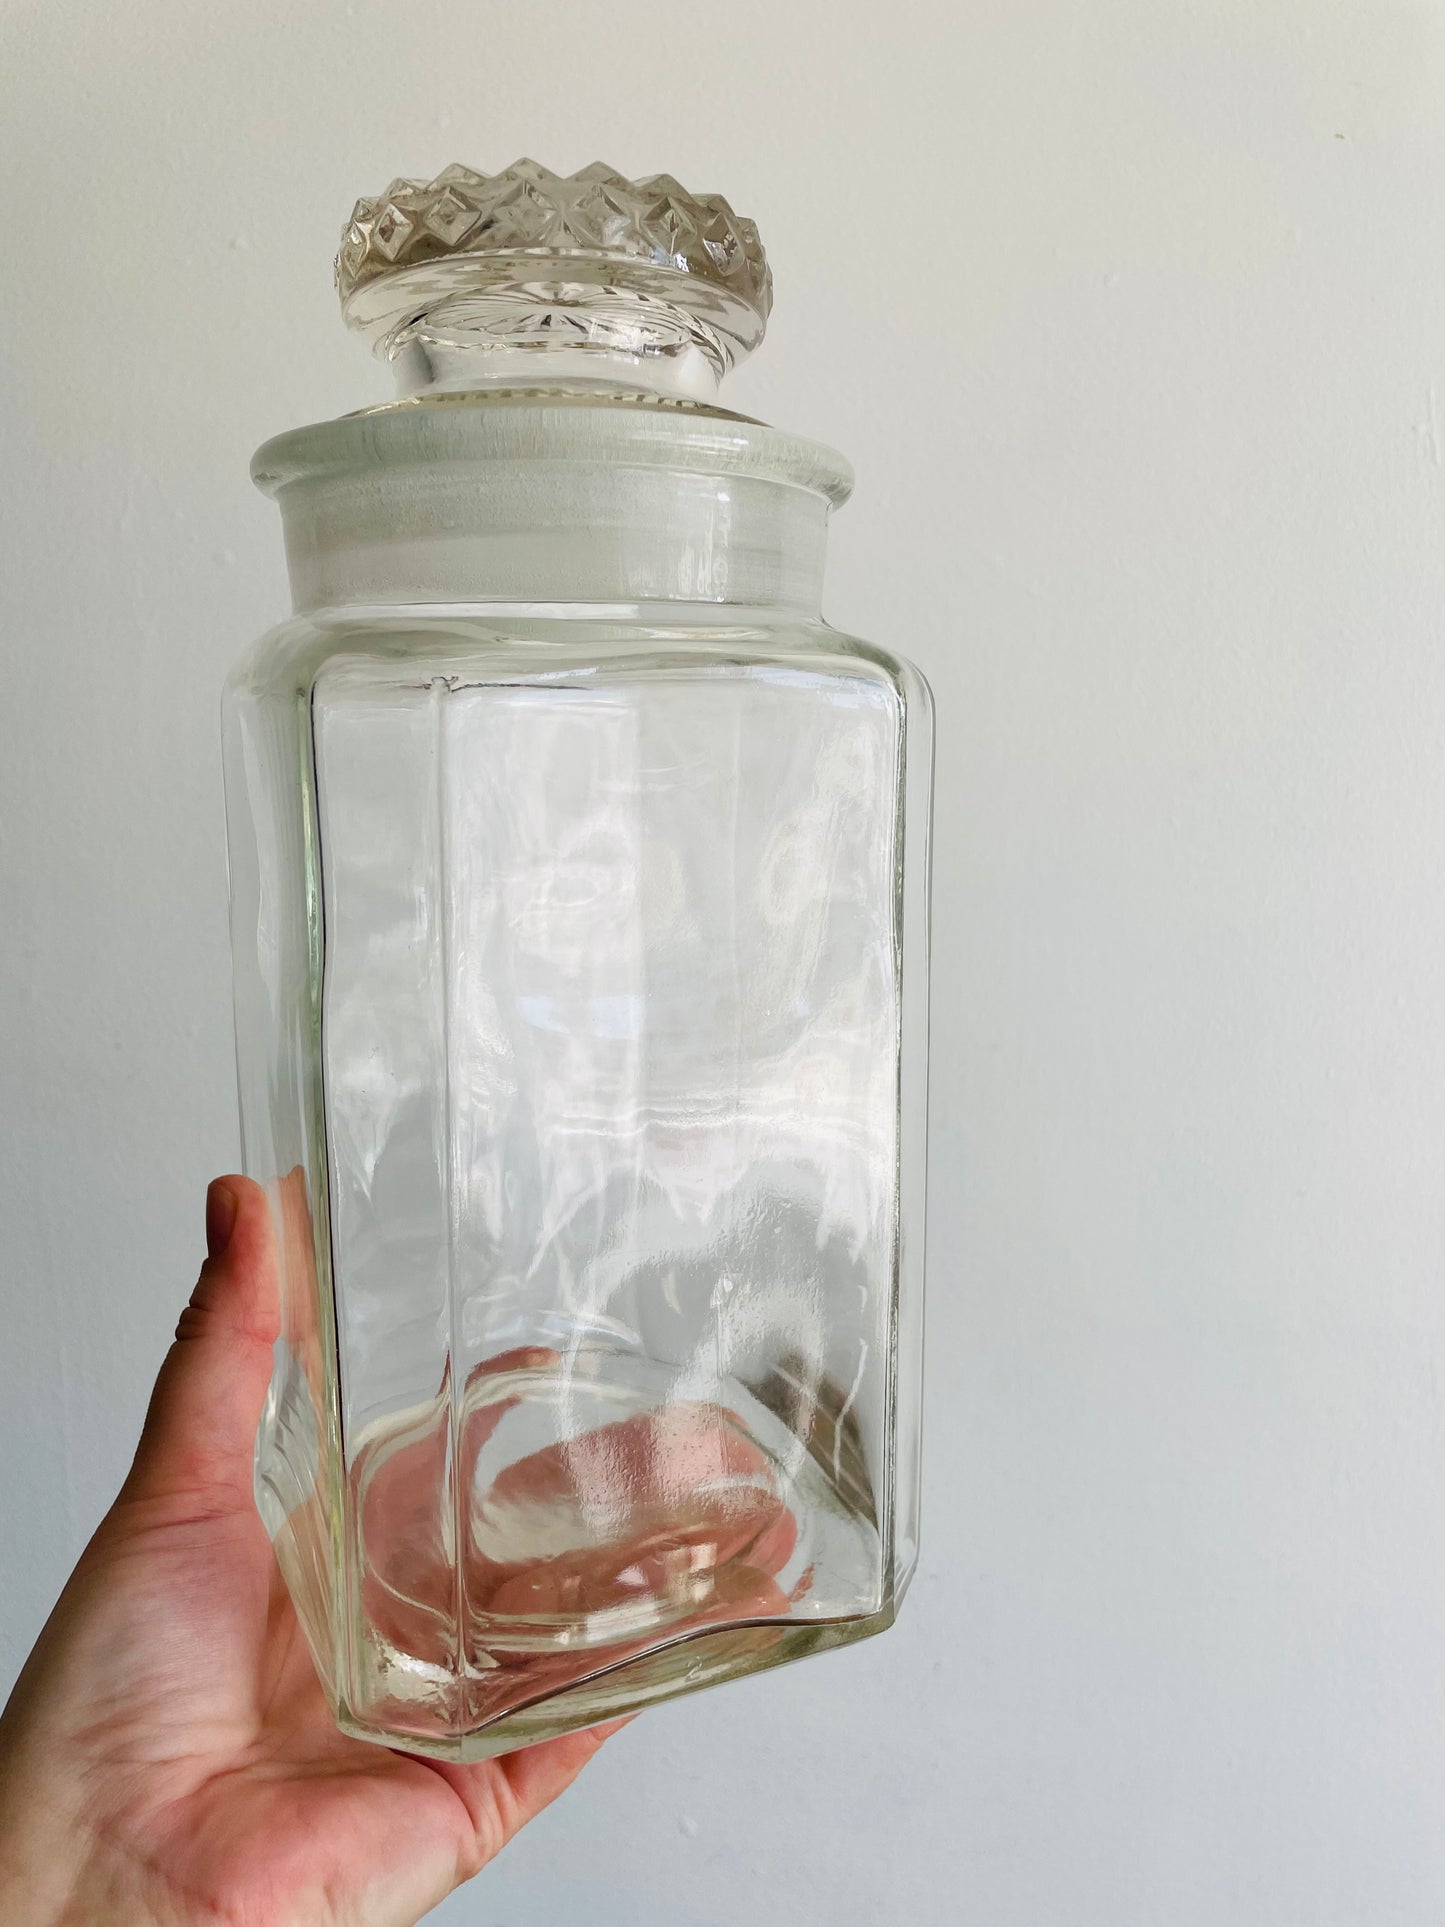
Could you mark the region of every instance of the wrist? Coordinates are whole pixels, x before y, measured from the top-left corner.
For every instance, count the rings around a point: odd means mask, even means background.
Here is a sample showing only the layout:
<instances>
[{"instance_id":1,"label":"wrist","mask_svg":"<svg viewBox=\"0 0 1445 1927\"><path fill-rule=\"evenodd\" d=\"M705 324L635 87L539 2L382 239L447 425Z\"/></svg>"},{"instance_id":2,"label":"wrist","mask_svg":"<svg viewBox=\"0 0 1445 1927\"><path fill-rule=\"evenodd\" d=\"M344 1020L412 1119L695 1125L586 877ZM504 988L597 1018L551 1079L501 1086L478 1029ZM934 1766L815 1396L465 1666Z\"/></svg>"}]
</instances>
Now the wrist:
<instances>
[{"instance_id":1,"label":"wrist","mask_svg":"<svg viewBox=\"0 0 1445 1927\"><path fill-rule=\"evenodd\" d=\"M79 1837L73 1826L54 1831L40 1816L7 1813L0 1829L0 1923L24 1923L24 1927L179 1927L179 1916L170 1911L157 1911L143 1876L119 1856L106 1853L95 1840Z\"/></svg>"}]
</instances>

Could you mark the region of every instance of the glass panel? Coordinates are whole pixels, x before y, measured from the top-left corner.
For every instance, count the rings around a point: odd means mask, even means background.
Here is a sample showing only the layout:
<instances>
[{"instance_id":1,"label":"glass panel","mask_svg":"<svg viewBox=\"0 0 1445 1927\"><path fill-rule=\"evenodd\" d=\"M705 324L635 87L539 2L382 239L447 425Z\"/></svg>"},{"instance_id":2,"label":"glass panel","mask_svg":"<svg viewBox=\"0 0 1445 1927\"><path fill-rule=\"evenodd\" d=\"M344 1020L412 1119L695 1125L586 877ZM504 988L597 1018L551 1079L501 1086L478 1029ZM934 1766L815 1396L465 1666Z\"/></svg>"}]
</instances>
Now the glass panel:
<instances>
[{"instance_id":1,"label":"glass panel","mask_svg":"<svg viewBox=\"0 0 1445 1927\"><path fill-rule=\"evenodd\" d=\"M312 701L325 940L323 1043L343 1424L362 1650L359 1713L394 1718L396 1701L472 1725L653 1646L725 1621L866 1617L884 1606L883 1508L896 1211L898 978L893 886L902 706L888 677L862 662L845 675L761 660L702 665L626 657L559 674L525 646L489 650L464 670L419 648L402 662L340 654L321 669Z\"/></svg>"}]
</instances>

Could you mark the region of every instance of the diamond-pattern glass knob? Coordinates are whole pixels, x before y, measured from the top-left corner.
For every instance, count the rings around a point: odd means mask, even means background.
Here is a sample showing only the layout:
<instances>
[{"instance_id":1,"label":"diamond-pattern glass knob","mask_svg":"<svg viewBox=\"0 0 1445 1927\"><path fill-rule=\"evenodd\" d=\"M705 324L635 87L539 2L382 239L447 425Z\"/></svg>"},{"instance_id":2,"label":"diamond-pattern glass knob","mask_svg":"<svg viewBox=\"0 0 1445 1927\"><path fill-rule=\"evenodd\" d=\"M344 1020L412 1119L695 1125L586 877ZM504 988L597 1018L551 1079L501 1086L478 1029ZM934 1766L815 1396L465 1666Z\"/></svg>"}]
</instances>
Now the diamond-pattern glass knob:
<instances>
[{"instance_id":1,"label":"diamond-pattern glass knob","mask_svg":"<svg viewBox=\"0 0 1445 1927\"><path fill-rule=\"evenodd\" d=\"M689 331L720 373L750 351L762 337L772 298L771 275L756 227L717 194L692 194L669 174L630 180L600 161L566 177L525 158L493 176L453 163L430 181L397 178L379 197L359 199L345 227L336 263L336 283L347 321L386 353L409 330L425 329L425 317L443 311L452 330L463 313L494 335L509 325L497 317L527 309L534 339L541 315L551 313L574 340L614 340L629 306L657 317L669 314Z\"/></svg>"}]
</instances>

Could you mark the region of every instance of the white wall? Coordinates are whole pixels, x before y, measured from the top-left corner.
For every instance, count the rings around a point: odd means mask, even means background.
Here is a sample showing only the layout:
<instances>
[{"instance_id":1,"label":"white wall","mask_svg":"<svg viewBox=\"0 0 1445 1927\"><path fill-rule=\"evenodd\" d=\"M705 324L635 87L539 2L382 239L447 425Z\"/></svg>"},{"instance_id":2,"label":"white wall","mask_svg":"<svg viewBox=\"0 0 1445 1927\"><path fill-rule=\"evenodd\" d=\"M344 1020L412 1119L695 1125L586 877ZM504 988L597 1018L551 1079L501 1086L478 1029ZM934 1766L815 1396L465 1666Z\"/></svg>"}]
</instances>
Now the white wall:
<instances>
[{"instance_id":1,"label":"white wall","mask_svg":"<svg viewBox=\"0 0 1445 1927\"><path fill-rule=\"evenodd\" d=\"M733 404L838 443L857 460L860 490L835 530L830 611L921 660L941 703L934 1200L925 1567L897 1631L880 1642L648 1715L610 1749L584 1786L438 1918L498 1927L894 1927L1435 1927L1445 1916L1445 191L1445 14L1426 0L730 0L727 5L252 0L217 10L176 0L72 8L4 0L0 23L0 430L4 485L0 951L4 1342L0 1349L0 1668L8 1681L127 1458L153 1369L200 1256L202 1183L236 1159L215 701L226 665L285 605L278 530L245 465L264 435L388 392L334 315L328 259L353 196L454 158L670 170L757 215L778 269L776 325Z\"/></svg>"}]
</instances>

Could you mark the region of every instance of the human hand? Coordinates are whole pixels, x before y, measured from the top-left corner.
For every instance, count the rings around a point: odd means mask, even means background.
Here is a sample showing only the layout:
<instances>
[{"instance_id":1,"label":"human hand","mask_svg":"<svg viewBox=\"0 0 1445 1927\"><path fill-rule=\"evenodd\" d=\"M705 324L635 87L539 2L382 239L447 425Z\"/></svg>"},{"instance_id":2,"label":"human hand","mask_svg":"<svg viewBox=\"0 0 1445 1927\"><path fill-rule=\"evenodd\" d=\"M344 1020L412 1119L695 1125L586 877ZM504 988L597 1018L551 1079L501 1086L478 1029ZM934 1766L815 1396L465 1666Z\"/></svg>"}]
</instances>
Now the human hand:
<instances>
[{"instance_id":1,"label":"human hand","mask_svg":"<svg viewBox=\"0 0 1445 1927\"><path fill-rule=\"evenodd\" d=\"M248 1179L230 1176L212 1185L207 1202L208 1259L159 1376L134 1464L118 1497L79 1561L0 1719L0 1923L12 1927L395 1927L413 1922L478 1869L573 1780L615 1723L472 1766L424 1760L342 1736L329 1712L252 1497L252 1448L280 1318L273 1230L264 1192Z\"/></svg>"}]
</instances>

